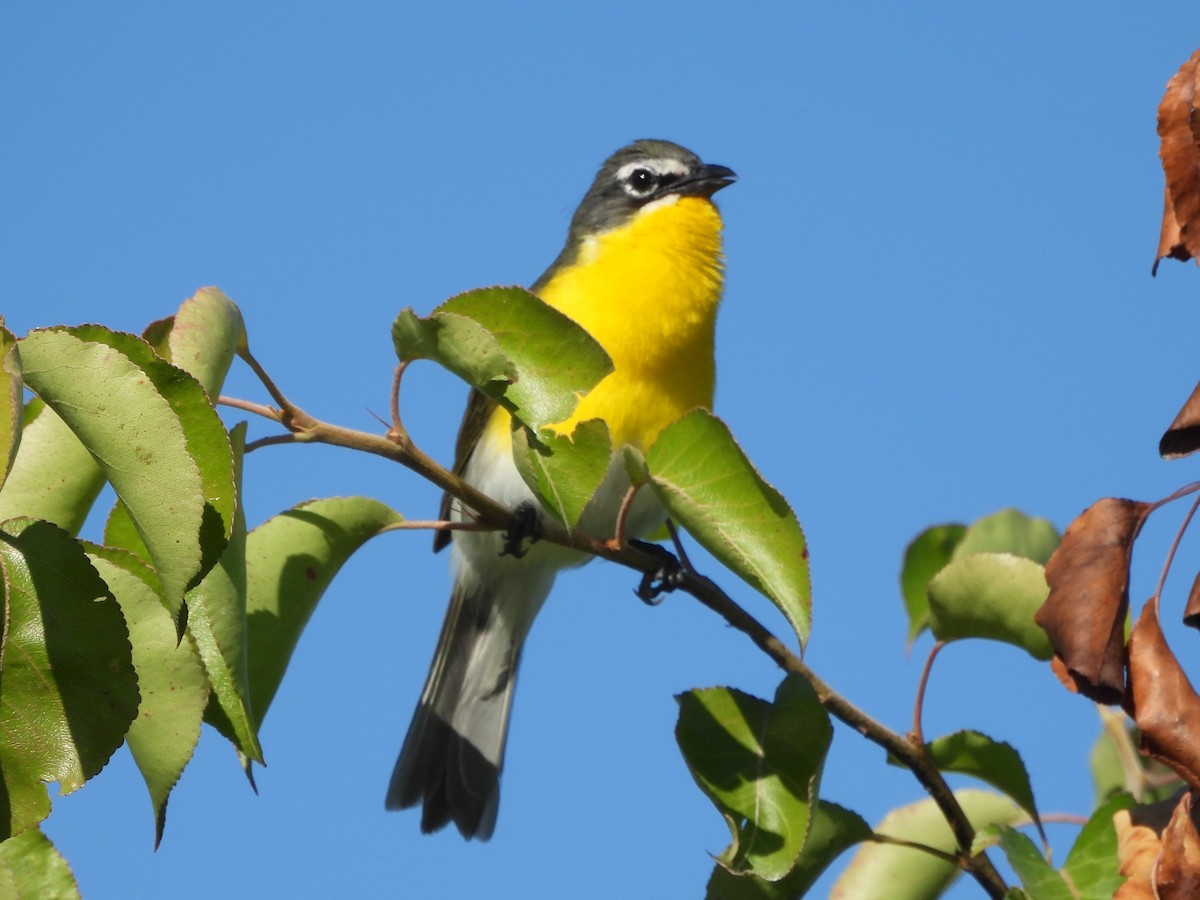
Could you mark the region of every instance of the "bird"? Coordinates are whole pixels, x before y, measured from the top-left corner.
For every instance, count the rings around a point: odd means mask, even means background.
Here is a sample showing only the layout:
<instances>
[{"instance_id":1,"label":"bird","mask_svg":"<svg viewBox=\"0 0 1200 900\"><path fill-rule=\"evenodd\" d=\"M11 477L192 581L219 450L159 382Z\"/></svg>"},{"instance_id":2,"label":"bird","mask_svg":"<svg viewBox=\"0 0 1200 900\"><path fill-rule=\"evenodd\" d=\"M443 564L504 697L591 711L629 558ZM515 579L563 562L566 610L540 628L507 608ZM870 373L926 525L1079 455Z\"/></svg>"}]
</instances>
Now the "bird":
<instances>
[{"instance_id":1,"label":"bird","mask_svg":"<svg viewBox=\"0 0 1200 900\"><path fill-rule=\"evenodd\" d=\"M572 416L553 428L569 436L577 423L599 418L607 424L614 449L613 462L576 528L604 541L614 536L618 510L631 485L619 449L625 444L645 451L665 427L696 407L711 408L715 384L715 324L724 284L723 223L712 195L737 180L730 167L705 163L685 147L665 140L636 140L606 158L571 219L565 245L545 273L531 285L530 292L577 323L607 350L613 370L580 400ZM588 556L545 540L517 548L499 531L442 530L435 534L434 550L450 545L454 585L430 671L391 777L385 803L389 810L422 805L421 831L428 834L453 823L465 839L488 840L494 832L499 804L499 786L518 667L524 641L560 570L587 562ZM456 443L454 472L479 490L516 511L533 512L533 529L556 527L517 472L512 455L512 423L509 412L477 389L471 391ZM623 534L636 538L661 526L667 516L649 490L640 490L628 512ZM472 513L447 494L442 502L442 520L469 521Z\"/></svg>"}]
</instances>

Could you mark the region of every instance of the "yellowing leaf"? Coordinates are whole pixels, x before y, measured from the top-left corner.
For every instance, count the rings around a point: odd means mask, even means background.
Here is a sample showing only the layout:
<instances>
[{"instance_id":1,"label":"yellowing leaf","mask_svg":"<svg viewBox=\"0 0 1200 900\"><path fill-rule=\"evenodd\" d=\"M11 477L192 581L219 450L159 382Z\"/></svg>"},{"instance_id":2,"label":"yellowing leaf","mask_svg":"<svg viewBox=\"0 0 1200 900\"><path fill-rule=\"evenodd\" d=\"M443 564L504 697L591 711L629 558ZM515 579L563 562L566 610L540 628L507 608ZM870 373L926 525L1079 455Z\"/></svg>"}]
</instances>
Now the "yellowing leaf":
<instances>
[{"instance_id":1,"label":"yellowing leaf","mask_svg":"<svg viewBox=\"0 0 1200 900\"><path fill-rule=\"evenodd\" d=\"M885 898L889 900L926 900L940 895L962 872L954 864L914 849L894 845L866 844L858 850L830 893L830 899ZM932 799L927 799L893 810L873 829L878 833L925 845L949 854L956 851L955 838L941 811ZM986 791L969 789L956 791L955 795L972 825L978 830L992 824L1015 824L1025 817L1024 811L1009 798Z\"/></svg>"},{"instance_id":2,"label":"yellowing leaf","mask_svg":"<svg viewBox=\"0 0 1200 900\"><path fill-rule=\"evenodd\" d=\"M246 333L240 310L225 294L215 287L201 289L183 303L173 318L168 340L171 363L194 375L212 399L216 399L237 349L246 344Z\"/></svg>"}]
</instances>

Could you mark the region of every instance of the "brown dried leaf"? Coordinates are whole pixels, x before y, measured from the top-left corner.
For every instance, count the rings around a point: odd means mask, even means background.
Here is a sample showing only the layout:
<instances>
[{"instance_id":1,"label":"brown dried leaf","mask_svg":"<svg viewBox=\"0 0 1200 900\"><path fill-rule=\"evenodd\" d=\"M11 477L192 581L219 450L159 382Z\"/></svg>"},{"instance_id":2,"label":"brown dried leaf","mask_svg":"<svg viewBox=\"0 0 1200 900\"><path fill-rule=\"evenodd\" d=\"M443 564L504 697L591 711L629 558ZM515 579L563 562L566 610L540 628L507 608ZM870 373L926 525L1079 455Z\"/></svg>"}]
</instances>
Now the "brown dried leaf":
<instances>
[{"instance_id":1,"label":"brown dried leaf","mask_svg":"<svg viewBox=\"0 0 1200 900\"><path fill-rule=\"evenodd\" d=\"M1193 806L1193 795L1189 792L1181 798L1162 837L1162 852L1155 868L1153 884L1157 892L1157 896L1163 900L1186 900L1200 896L1200 838L1192 812Z\"/></svg>"},{"instance_id":2,"label":"brown dried leaf","mask_svg":"<svg viewBox=\"0 0 1200 900\"><path fill-rule=\"evenodd\" d=\"M1120 874L1128 879L1114 895L1114 900L1156 900L1160 895L1156 893L1157 871L1163 853L1164 841L1163 832L1169 827L1185 801L1191 809L1190 797L1185 791L1164 800L1119 811L1112 817L1118 840L1117 854Z\"/></svg>"},{"instance_id":3,"label":"brown dried leaf","mask_svg":"<svg viewBox=\"0 0 1200 900\"><path fill-rule=\"evenodd\" d=\"M1151 507L1148 503L1105 497L1086 509L1067 529L1060 545L1046 565L1045 575L1051 591L1034 619L1045 630L1055 651L1054 671L1066 686L1098 702L1112 704L1121 702L1125 694L1125 661L1124 628L1128 607L1129 568L1133 542Z\"/></svg>"},{"instance_id":4,"label":"brown dried leaf","mask_svg":"<svg viewBox=\"0 0 1200 900\"><path fill-rule=\"evenodd\" d=\"M1128 711L1141 731L1140 751L1168 765L1193 788L1200 788L1200 700L1169 647L1159 625L1156 602L1152 599L1145 606L1129 638L1129 678Z\"/></svg>"},{"instance_id":5,"label":"brown dried leaf","mask_svg":"<svg viewBox=\"0 0 1200 900\"><path fill-rule=\"evenodd\" d=\"M1160 456L1166 459L1182 458L1200 448L1200 385L1199 383L1160 440L1159 448Z\"/></svg>"},{"instance_id":6,"label":"brown dried leaf","mask_svg":"<svg viewBox=\"0 0 1200 900\"><path fill-rule=\"evenodd\" d=\"M1154 864L1161 849L1161 840L1155 829L1142 824L1135 824L1131 817L1131 810L1119 810L1113 820L1118 839L1118 849L1119 873L1127 879L1114 895L1114 900L1155 900L1151 880Z\"/></svg>"},{"instance_id":7,"label":"brown dried leaf","mask_svg":"<svg viewBox=\"0 0 1200 900\"><path fill-rule=\"evenodd\" d=\"M1163 258L1168 257L1184 261L1200 255L1200 119L1195 106L1200 69L1200 50L1198 50L1169 81L1158 109L1158 131L1161 140L1160 155L1166 179L1163 222L1153 273Z\"/></svg>"}]
</instances>

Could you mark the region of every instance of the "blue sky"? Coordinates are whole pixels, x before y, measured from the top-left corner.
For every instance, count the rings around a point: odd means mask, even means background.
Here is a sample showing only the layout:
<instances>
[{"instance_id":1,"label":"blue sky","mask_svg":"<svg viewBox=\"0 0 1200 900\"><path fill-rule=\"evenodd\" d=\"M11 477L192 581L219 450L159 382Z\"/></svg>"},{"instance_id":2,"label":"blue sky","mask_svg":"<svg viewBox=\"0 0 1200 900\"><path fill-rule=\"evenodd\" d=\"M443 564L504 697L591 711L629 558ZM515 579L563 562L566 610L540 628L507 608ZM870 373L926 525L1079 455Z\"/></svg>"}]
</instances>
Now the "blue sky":
<instances>
[{"instance_id":1,"label":"blue sky","mask_svg":"<svg viewBox=\"0 0 1200 900\"><path fill-rule=\"evenodd\" d=\"M559 251L570 214L607 153L636 137L667 137L739 172L740 182L719 196L727 227L728 288L718 330L718 410L766 477L792 501L811 542L815 610L808 662L840 691L899 730L906 728L928 637L906 658L897 575L904 544L928 523L971 520L1010 504L1064 525L1102 494L1155 499L1193 477L1194 463L1157 460L1156 440L1194 384L1198 272L1170 260L1150 279L1162 202L1154 111L1167 79L1198 45L1178 22L1179 4L769 3L735 12L728 4L615 3L575 8L563 3L291 4L287 12L244 4L8 6L0 14L0 197L0 309L12 330L92 320L136 332L204 284L217 284L241 305L256 355L293 399L315 415L368 430L385 407L393 362L388 326L404 305L425 312L454 292L491 283L531 283ZM675 692L720 683L770 697L780 675L748 642L684 596L649 610L633 598L630 574L594 565L564 576L534 631L523 662L496 837L486 846L419 833L417 814L383 812L386 782L431 657L448 587L445 558L431 556L427 534L388 534L356 555L322 602L262 729L267 766L251 794L229 747L208 731L169 806L165 842L155 854L149 799L127 754L56 808L46 828L91 898L249 896L697 896L729 834L693 783L674 746ZM1085 756L1099 729L1094 709L1059 688L1047 668L1006 647L961 645L938 658L926 710L929 735L970 726L1018 744L1044 812L1087 813L1092 798ZM247 514L251 524L308 497L369 493L416 519L434 514L437 493L394 466L322 447L265 449L247 461ZM853 733L837 731L822 794L873 819L920 796L916 783ZM464 390L428 365L405 376L405 421L426 450L448 461ZM1152 524L1138 554L1133 597L1147 597L1182 508ZM1180 607L1195 567L1196 541L1186 541L1168 592ZM708 572L783 633L783 619L731 576ZM226 392L264 398L244 370ZM1050 832L1061 861L1072 832Z\"/></svg>"}]
</instances>

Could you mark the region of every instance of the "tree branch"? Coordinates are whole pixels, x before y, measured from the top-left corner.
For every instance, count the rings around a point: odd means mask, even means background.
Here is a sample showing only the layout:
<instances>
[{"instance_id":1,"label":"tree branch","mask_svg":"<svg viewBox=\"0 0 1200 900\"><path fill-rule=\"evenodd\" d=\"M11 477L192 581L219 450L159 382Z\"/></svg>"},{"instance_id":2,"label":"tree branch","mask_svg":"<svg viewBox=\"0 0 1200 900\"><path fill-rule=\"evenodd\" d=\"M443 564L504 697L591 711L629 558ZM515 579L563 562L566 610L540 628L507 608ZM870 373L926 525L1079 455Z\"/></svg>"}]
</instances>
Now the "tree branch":
<instances>
[{"instance_id":1,"label":"tree branch","mask_svg":"<svg viewBox=\"0 0 1200 900\"><path fill-rule=\"evenodd\" d=\"M684 567L673 584L722 617L730 625L744 634L783 670L804 678L812 687L822 706L833 716L885 749L910 770L936 803L950 825L959 849L955 861L993 897L1003 898L1008 887L984 852L972 857L970 850L976 832L938 769L926 757L922 748L880 723L839 695L769 630L735 602L714 581ZM297 442L323 443L371 453L403 465L458 499L477 516L476 528L501 530L509 526L514 513L431 459L414 444L399 421L396 395L403 366L396 373L390 407L396 420L384 436L358 431L319 421L288 401L252 357L243 355L279 405L279 411L223 396L220 402L276 420L293 434ZM627 544L617 545L574 531L564 534L550 529L542 538L619 564L644 574L653 574L661 563Z\"/></svg>"},{"instance_id":2,"label":"tree branch","mask_svg":"<svg viewBox=\"0 0 1200 900\"><path fill-rule=\"evenodd\" d=\"M678 586L725 619L728 624L745 634L784 671L798 675L809 682L822 705L829 713L890 753L912 772L946 817L960 849L956 860L992 897L1001 898L1007 893L1007 886L984 852L972 857L970 850L976 832L938 769L926 757L922 750L901 735L875 720L838 694L764 626L738 605L708 578L684 572ZM640 566L624 559L615 560L640 570Z\"/></svg>"}]
</instances>

